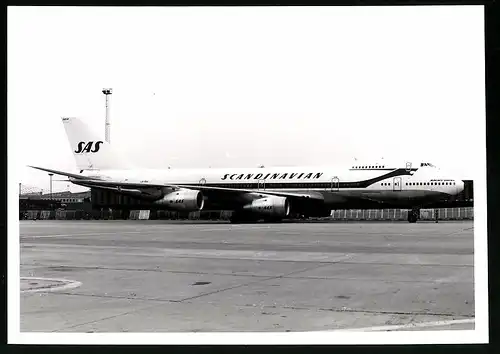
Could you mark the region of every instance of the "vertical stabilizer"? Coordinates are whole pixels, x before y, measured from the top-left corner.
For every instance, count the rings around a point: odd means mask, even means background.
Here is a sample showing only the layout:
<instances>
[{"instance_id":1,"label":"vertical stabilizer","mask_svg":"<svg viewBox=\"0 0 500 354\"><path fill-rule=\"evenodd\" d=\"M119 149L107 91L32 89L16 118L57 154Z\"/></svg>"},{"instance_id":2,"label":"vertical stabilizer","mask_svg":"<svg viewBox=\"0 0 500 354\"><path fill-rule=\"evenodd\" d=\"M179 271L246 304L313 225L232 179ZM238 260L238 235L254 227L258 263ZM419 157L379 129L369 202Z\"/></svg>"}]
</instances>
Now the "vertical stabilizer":
<instances>
[{"instance_id":1,"label":"vertical stabilizer","mask_svg":"<svg viewBox=\"0 0 500 354\"><path fill-rule=\"evenodd\" d=\"M72 117L63 117L62 120L78 169L83 170L97 170L120 169L127 169L132 166L113 150L112 146L96 133L92 131L80 118Z\"/></svg>"}]
</instances>

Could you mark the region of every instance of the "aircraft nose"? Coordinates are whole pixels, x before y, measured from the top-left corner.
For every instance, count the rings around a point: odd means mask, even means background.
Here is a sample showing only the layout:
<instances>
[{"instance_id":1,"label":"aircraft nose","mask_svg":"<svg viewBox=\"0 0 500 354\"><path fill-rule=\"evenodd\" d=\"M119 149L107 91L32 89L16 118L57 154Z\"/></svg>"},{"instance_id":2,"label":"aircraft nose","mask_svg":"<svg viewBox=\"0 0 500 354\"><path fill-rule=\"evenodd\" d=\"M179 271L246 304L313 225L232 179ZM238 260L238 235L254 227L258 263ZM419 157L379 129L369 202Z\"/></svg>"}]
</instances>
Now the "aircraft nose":
<instances>
[{"instance_id":1,"label":"aircraft nose","mask_svg":"<svg viewBox=\"0 0 500 354\"><path fill-rule=\"evenodd\" d=\"M456 181L456 193L459 193L463 191L464 189L464 182L462 180L458 179Z\"/></svg>"}]
</instances>

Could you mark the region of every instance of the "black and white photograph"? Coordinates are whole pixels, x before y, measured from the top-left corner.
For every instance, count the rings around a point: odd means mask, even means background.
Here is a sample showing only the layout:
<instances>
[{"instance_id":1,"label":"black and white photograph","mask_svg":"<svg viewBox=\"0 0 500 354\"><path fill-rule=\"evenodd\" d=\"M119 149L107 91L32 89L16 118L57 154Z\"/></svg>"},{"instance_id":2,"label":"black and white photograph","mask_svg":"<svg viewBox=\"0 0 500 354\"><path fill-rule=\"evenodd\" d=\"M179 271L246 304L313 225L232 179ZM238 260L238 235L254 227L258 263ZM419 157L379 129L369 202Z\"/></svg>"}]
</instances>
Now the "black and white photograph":
<instances>
[{"instance_id":1,"label":"black and white photograph","mask_svg":"<svg viewBox=\"0 0 500 354\"><path fill-rule=\"evenodd\" d=\"M102 7L20 6L7 8L7 82L9 231L8 236L8 342L22 344L435 344L488 342L488 278L486 205L485 24L483 6L181 7Z\"/></svg>"}]
</instances>

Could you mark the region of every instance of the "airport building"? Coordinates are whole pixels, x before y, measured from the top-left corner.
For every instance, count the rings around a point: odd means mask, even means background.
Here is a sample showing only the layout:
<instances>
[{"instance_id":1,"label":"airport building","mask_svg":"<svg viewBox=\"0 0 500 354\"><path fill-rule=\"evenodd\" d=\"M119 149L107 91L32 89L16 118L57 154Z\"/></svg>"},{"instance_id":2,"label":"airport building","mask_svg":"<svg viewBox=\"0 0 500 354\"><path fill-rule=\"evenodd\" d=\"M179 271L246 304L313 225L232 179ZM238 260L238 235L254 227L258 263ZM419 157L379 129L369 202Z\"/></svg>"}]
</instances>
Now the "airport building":
<instances>
[{"instance_id":1,"label":"airport building","mask_svg":"<svg viewBox=\"0 0 500 354\"><path fill-rule=\"evenodd\" d=\"M19 207L20 219L38 219L43 211L49 216L51 211L53 215L52 219L55 219L55 212L59 210L80 210L83 212L90 212L92 208L91 200L90 199L91 195L90 191L78 193L72 193L68 191L62 192L43 194L43 190L39 192L24 193L19 195Z\"/></svg>"}]
</instances>

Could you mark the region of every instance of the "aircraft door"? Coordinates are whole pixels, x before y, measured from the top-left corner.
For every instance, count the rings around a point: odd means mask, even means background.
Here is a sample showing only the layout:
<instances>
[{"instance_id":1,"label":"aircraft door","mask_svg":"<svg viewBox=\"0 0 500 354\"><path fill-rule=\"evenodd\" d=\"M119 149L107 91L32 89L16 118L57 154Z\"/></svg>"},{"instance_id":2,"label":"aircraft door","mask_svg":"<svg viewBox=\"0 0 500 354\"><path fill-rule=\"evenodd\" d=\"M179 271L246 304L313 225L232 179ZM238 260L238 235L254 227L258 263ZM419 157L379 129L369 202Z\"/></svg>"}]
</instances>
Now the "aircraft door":
<instances>
[{"instance_id":1,"label":"aircraft door","mask_svg":"<svg viewBox=\"0 0 500 354\"><path fill-rule=\"evenodd\" d=\"M339 191L339 178L337 177L333 177L331 181L331 184L330 188L331 192L335 192Z\"/></svg>"},{"instance_id":2,"label":"aircraft door","mask_svg":"<svg viewBox=\"0 0 500 354\"><path fill-rule=\"evenodd\" d=\"M402 178L400 177L394 177L393 180L393 190L396 191L401 191L402 189Z\"/></svg>"},{"instance_id":3,"label":"aircraft door","mask_svg":"<svg viewBox=\"0 0 500 354\"><path fill-rule=\"evenodd\" d=\"M412 164L411 162L407 162L406 165L406 171L409 171L407 172L411 171Z\"/></svg>"},{"instance_id":4,"label":"aircraft door","mask_svg":"<svg viewBox=\"0 0 500 354\"><path fill-rule=\"evenodd\" d=\"M264 179L260 179L259 178L258 183L257 189L260 190L265 190L265 181Z\"/></svg>"},{"instance_id":5,"label":"aircraft door","mask_svg":"<svg viewBox=\"0 0 500 354\"><path fill-rule=\"evenodd\" d=\"M206 184L206 180L207 179L204 178L200 179L199 184L201 186L205 185Z\"/></svg>"}]
</instances>

